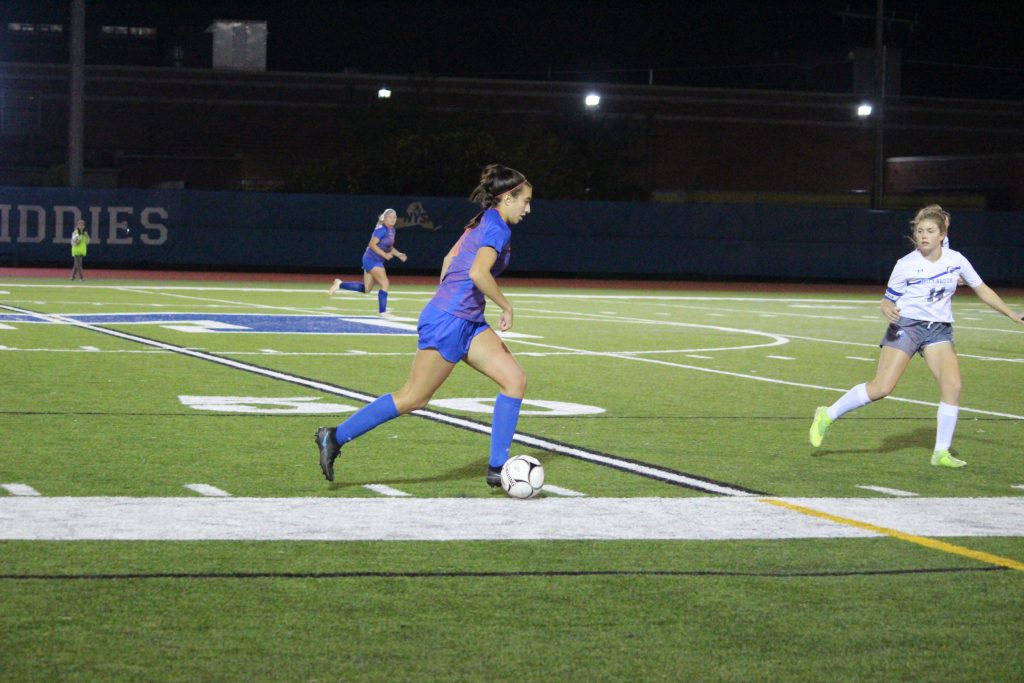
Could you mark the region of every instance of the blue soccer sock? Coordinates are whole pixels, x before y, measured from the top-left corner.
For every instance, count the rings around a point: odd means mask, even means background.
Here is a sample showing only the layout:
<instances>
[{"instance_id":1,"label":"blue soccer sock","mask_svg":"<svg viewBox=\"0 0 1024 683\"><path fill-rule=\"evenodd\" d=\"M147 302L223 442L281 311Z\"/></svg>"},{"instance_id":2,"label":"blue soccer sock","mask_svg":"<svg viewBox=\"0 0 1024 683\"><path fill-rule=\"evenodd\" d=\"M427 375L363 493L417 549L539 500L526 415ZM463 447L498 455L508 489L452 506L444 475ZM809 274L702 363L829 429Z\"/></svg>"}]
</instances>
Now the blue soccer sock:
<instances>
[{"instance_id":1,"label":"blue soccer sock","mask_svg":"<svg viewBox=\"0 0 1024 683\"><path fill-rule=\"evenodd\" d=\"M379 313L383 313L387 311L388 292L384 290L379 290L378 295Z\"/></svg>"},{"instance_id":2,"label":"blue soccer sock","mask_svg":"<svg viewBox=\"0 0 1024 683\"><path fill-rule=\"evenodd\" d=\"M512 398L499 393L495 401L492 420L489 467L501 467L509 457L510 448L515 431L523 399Z\"/></svg>"},{"instance_id":3,"label":"blue soccer sock","mask_svg":"<svg viewBox=\"0 0 1024 683\"><path fill-rule=\"evenodd\" d=\"M340 286L343 289L363 293L365 292L365 287L363 283L355 282L342 282Z\"/></svg>"},{"instance_id":4,"label":"blue soccer sock","mask_svg":"<svg viewBox=\"0 0 1024 683\"><path fill-rule=\"evenodd\" d=\"M350 441L381 424L400 416L391 394L384 394L360 409L336 428L336 441L343 446Z\"/></svg>"}]
</instances>

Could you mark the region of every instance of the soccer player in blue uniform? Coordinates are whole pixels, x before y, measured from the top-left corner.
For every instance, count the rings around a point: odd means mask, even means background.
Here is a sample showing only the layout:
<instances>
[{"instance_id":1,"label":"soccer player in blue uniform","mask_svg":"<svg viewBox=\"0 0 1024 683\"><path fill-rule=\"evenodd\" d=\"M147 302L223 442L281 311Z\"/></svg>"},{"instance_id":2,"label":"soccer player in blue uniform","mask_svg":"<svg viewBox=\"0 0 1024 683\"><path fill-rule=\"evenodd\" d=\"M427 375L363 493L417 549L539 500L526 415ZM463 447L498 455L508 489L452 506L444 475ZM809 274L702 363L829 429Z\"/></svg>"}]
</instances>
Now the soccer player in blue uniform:
<instances>
[{"instance_id":1,"label":"soccer player in blue uniform","mask_svg":"<svg viewBox=\"0 0 1024 683\"><path fill-rule=\"evenodd\" d=\"M407 256L395 248L395 226L397 219L397 214L394 209L387 208L380 216L362 258L362 265L364 276L364 282L345 282L336 278L329 290L330 295L341 289L363 293L371 293L375 284L379 287L378 296L379 316L384 317L391 317L387 310L387 303L390 284L384 266L386 261L397 258L402 262L406 261Z\"/></svg>"},{"instance_id":2,"label":"soccer player in blue uniform","mask_svg":"<svg viewBox=\"0 0 1024 683\"><path fill-rule=\"evenodd\" d=\"M484 318L485 297L502 309L497 327L504 332L513 326L513 307L494 280L507 266L510 258L511 226L519 223L531 212L532 186L520 172L499 164L491 164L482 171L479 185L469 197L484 209L475 216L443 260L439 287L420 315L418 325L418 347L407 381L400 390L381 396L355 413L336 428L320 427L315 432L322 472L327 480L334 481L333 464L342 446L358 436L395 417L424 407L460 361L492 379L499 389L493 412L489 463L485 481L492 486L500 486L500 470L508 457L527 383L526 374L509 350Z\"/></svg>"},{"instance_id":3,"label":"soccer player in blue uniform","mask_svg":"<svg viewBox=\"0 0 1024 683\"><path fill-rule=\"evenodd\" d=\"M898 261L893 269L881 306L882 313L890 324L881 342L880 358L874 379L853 387L831 406L817 408L809 433L811 445L818 447L831 424L844 414L887 396L892 392L915 353L921 354L936 379L940 393L935 444L931 461L934 466L957 468L966 465L964 461L952 456L949 451L958 416L961 382L959 364L953 340L951 299L960 281L970 286L984 303L1018 323L1024 323L1024 314L1013 312L995 291L984 283L968 260L958 252L943 246L948 234L949 214L935 204L919 211L912 222L912 238L916 249Z\"/></svg>"}]
</instances>

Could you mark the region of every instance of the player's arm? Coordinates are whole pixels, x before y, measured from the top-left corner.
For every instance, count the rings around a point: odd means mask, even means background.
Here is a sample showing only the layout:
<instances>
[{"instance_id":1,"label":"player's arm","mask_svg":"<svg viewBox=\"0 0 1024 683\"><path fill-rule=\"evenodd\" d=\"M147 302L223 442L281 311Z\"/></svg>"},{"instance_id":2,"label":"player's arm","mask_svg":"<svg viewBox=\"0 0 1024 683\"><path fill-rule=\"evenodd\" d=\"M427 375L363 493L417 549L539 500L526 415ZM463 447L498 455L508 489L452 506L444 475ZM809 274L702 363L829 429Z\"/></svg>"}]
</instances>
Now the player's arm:
<instances>
[{"instance_id":1,"label":"player's arm","mask_svg":"<svg viewBox=\"0 0 1024 683\"><path fill-rule=\"evenodd\" d=\"M502 312L499 323L499 330L505 331L511 328L513 323L513 309L511 304L501 291L491 272L492 268L497 261L498 253L492 246L481 246L477 252L469 272L470 277L476 287L488 298L501 308Z\"/></svg>"},{"instance_id":2,"label":"player's arm","mask_svg":"<svg viewBox=\"0 0 1024 683\"><path fill-rule=\"evenodd\" d=\"M891 323L897 323L900 317L900 312L896 302L888 298L883 298L881 302L881 311L884 318Z\"/></svg>"},{"instance_id":3,"label":"player's arm","mask_svg":"<svg viewBox=\"0 0 1024 683\"><path fill-rule=\"evenodd\" d=\"M1024 323L1024 313L1018 313L1011 310L1005 303L998 294L984 283L980 284L972 288L979 298L990 307L1008 317L1018 323Z\"/></svg>"},{"instance_id":4,"label":"player's arm","mask_svg":"<svg viewBox=\"0 0 1024 683\"><path fill-rule=\"evenodd\" d=\"M386 260L390 260L392 258L392 254L383 250L379 246L380 239L375 236L371 238L368 246L372 251L380 256Z\"/></svg>"},{"instance_id":5,"label":"player's arm","mask_svg":"<svg viewBox=\"0 0 1024 683\"><path fill-rule=\"evenodd\" d=\"M905 292L906 282L903 272L903 260L896 263L890 275L884 295L880 305L882 316L890 323L897 323L900 317L899 305L898 302Z\"/></svg>"}]
</instances>

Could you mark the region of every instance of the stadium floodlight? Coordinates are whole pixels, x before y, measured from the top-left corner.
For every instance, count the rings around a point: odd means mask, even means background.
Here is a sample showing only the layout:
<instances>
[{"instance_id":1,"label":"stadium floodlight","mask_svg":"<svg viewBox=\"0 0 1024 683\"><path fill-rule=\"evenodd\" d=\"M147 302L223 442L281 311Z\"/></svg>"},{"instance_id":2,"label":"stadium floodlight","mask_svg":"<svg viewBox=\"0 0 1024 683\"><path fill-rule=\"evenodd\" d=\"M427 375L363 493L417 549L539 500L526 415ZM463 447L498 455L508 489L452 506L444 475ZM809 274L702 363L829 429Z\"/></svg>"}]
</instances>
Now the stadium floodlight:
<instances>
[{"instance_id":1,"label":"stadium floodlight","mask_svg":"<svg viewBox=\"0 0 1024 683\"><path fill-rule=\"evenodd\" d=\"M386 86L382 86L378 91L377 95L379 99L387 99L391 97L392 91L388 88Z\"/></svg>"},{"instance_id":2,"label":"stadium floodlight","mask_svg":"<svg viewBox=\"0 0 1024 683\"><path fill-rule=\"evenodd\" d=\"M598 94L592 93L586 95L584 101L585 105L589 108L595 108L600 104L601 98Z\"/></svg>"},{"instance_id":3,"label":"stadium floodlight","mask_svg":"<svg viewBox=\"0 0 1024 683\"><path fill-rule=\"evenodd\" d=\"M871 116L873 111L873 106L869 103L861 103L857 108L857 115L861 118L865 118Z\"/></svg>"}]
</instances>

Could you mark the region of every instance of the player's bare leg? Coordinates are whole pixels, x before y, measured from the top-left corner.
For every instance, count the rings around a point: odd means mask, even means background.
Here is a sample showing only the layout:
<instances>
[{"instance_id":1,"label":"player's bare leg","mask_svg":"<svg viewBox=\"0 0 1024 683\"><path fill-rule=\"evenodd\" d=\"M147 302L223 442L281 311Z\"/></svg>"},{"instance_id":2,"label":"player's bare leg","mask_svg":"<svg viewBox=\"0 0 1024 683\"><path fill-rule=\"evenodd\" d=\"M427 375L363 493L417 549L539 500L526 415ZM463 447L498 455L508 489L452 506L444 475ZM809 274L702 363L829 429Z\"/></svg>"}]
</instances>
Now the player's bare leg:
<instances>
[{"instance_id":1,"label":"player's bare leg","mask_svg":"<svg viewBox=\"0 0 1024 683\"><path fill-rule=\"evenodd\" d=\"M409 376L404 386L391 394L399 414L404 414L424 407L428 404L430 399L451 373L456 364L448 362L436 349L418 349L414 357Z\"/></svg>"},{"instance_id":2,"label":"player's bare leg","mask_svg":"<svg viewBox=\"0 0 1024 683\"><path fill-rule=\"evenodd\" d=\"M496 397L492 420L491 443L486 483L493 487L501 486L501 468L508 459L522 401L527 385L527 377L521 366L502 341L492 329L486 329L474 338L466 358L466 363L498 384L500 394Z\"/></svg>"},{"instance_id":3,"label":"player's bare leg","mask_svg":"<svg viewBox=\"0 0 1024 683\"><path fill-rule=\"evenodd\" d=\"M933 374L939 387L940 401L937 413L936 441L931 460L931 465L954 468L963 467L966 462L952 456L949 450L958 417L960 395L962 384L958 358L953 344L945 342L931 345L925 348L923 353L926 363Z\"/></svg>"}]
</instances>

